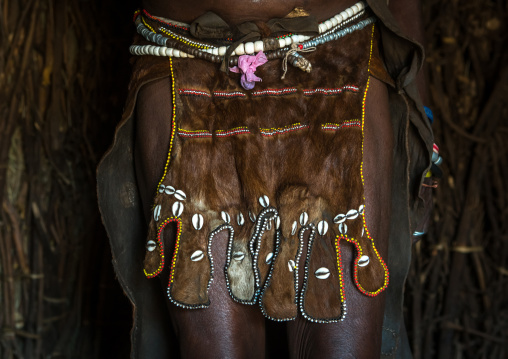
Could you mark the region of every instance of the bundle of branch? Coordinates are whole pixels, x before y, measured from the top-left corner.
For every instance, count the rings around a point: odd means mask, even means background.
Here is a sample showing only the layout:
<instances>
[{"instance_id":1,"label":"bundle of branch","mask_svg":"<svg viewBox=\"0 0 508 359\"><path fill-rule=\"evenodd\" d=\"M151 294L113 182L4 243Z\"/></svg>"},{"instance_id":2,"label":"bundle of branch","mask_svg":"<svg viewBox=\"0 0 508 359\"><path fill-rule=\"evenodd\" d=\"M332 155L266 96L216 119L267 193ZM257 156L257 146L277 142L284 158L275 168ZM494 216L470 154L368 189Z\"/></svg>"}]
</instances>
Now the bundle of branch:
<instances>
[{"instance_id":1,"label":"bundle of branch","mask_svg":"<svg viewBox=\"0 0 508 359\"><path fill-rule=\"evenodd\" d=\"M508 121L508 49L506 45L508 9L505 1L456 0L448 1L428 0L424 2L426 19L428 77L436 120L434 124L435 135L444 161L443 169L445 174L435 194L434 224L426 238L415 246L406 299L406 311L410 324L410 338L415 358L508 358L508 299L506 295L508 286L508 182Z\"/></svg>"},{"instance_id":2,"label":"bundle of branch","mask_svg":"<svg viewBox=\"0 0 508 359\"><path fill-rule=\"evenodd\" d=\"M0 0L0 288L0 358L81 357L97 357L97 333L89 322L96 319L101 307L98 285L103 281L102 267L110 265L109 255L104 255L105 239L97 237L101 227L96 204L95 171L97 161L111 137L112 129L120 116L122 92L110 90L117 87L125 88L129 77L114 79L119 54L106 40L114 41L115 24L106 22L98 27L98 14L113 13L111 1L107 10L101 3L47 0ZM126 58L129 32L117 34L126 39L127 44L121 43Z\"/></svg>"}]
</instances>

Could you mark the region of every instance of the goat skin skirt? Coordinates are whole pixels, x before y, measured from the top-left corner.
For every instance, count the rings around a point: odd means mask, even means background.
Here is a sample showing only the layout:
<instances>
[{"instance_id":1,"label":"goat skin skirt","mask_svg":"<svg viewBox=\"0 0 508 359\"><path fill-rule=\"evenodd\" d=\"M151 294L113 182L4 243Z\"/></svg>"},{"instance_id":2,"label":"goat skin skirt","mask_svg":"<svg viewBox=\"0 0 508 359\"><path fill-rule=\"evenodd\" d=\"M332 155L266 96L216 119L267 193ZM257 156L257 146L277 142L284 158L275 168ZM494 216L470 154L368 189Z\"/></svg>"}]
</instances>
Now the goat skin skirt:
<instances>
[{"instance_id":1,"label":"goat skin skirt","mask_svg":"<svg viewBox=\"0 0 508 359\"><path fill-rule=\"evenodd\" d=\"M170 271L167 294L172 303L184 308L205 308L210 304L208 293L216 271L224 269L229 293L234 300L248 305L259 304L265 317L278 321L293 320L299 312L310 321L326 323L344 320L348 297L344 290L340 243L345 240L355 245L354 281L359 291L369 296L376 296L388 286L388 269L377 250L368 229L362 177L364 109L372 68L381 68L376 48L375 26L371 25L342 38L320 46L313 52L304 54L313 66L310 74L290 67L284 81L280 80L280 61L270 61L256 69L256 75L262 78L251 91L241 88L238 74L220 72L216 65L203 60L175 58L168 60L173 92L167 95L172 102L170 144L163 175L155 192L144 263L144 274L150 278L158 276L165 267ZM215 267L212 252L216 235L223 230L228 233L226 268ZM177 230L174 248L164 248L164 228L174 222ZM304 278L298 278L300 265L304 266ZM304 236L308 237L307 247L303 250Z\"/></svg>"}]
</instances>

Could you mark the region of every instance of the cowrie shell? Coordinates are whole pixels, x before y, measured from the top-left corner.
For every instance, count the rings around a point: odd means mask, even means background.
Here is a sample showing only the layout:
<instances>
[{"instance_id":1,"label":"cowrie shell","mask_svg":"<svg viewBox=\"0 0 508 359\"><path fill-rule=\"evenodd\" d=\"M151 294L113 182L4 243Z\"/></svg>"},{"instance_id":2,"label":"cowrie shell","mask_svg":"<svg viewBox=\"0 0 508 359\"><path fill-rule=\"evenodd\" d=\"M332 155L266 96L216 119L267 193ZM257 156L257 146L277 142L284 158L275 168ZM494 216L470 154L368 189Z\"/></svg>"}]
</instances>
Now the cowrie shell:
<instances>
[{"instance_id":1,"label":"cowrie shell","mask_svg":"<svg viewBox=\"0 0 508 359\"><path fill-rule=\"evenodd\" d=\"M339 226L339 232L342 234L346 234L347 232L347 225L344 223L340 223Z\"/></svg>"},{"instance_id":2,"label":"cowrie shell","mask_svg":"<svg viewBox=\"0 0 508 359\"><path fill-rule=\"evenodd\" d=\"M204 258L204 254L203 251L199 250L195 250L197 251L193 252L190 258L192 262L193 261L196 262L202 260Z\"/></svg>"},{"instance_id":3,"label":"cowrie shell","mask_svg":"<svg viewBox=\"0 0 508 359\"><path fill-rule=\"evenodd\" d=\"M266 208L267 207L269 206L269 200L268 196L264 195L260 197L259 198L259 202L261 206Z\"/></svg>"},{"instance_id":4,"label":"cowrie shell","mask_svg":"<svg viewBox=\"0 0 508 359\"><path fill-rule=\"evenodd\" d=\"M358 261L358 266L363 267L368 265L370 261L369 257L366 255L362 255Z\"/></svg>"},{"instance_id":5,"label":"cowrie shell","mask_svg":"<svg viewBox=\"0 0 508 359\"><path fill-rule=\"evenodd\" d=\"M321 267L315 271L315 274L316 278L321 279L326 279L330 276L330 272L329 269L325 268L326 267Z\"/></svg>"},{"instance_id":6,"label":"cowrie shell","mask_svg":"<svg viewBox=\"0 0 508 359\"><path fill-rule=\"evenodd\" d=\"M325 221L323 220L319 222L317 228L318 226L318 233L322 236L326 234L328 230L328 223Z\"/></svg>"},{"instance_id":7,"label":"cowrie shell","mask_svg":"<svg viewBox=\"0 0 508 359\"><path fill-rule=\"evenodd\" d=\"M156 247L156 245L155 241L151 240L149 240L146 245L147 250L150 252L154 251Z\"/></svg>"},{"instance_id":8,"label":"cowrie shell","mask_svg":"<svg viewBox=\"0 0 508 359\"><path fill-rule=\"evenodd\" d=\"M358 211L354 209L352 209L348 211L346 215L347 219L354 219L358 217Z\"/></svg>"},{"instance_id":9,"label":"cowrie shell","mask_svg":"<svg viewBox=\"0 0 508 359\"><path fill-rule=\"evenodd\" d=\"M229 223L230 223L230 216L227 212L223 211L221 212L221 216L224 222Z\"/></svg>"},{"instance_id":10,"label":"cowrie shell","mask_svg":"<svg viewBox=\"0 0 508 359\"><path fill-rule=\"evenodd\" d=\"M185 200L186 198L186 194L181 190L176 190L174 193L175 198L181 201Z\"/></svg>"},{"instance_id":11,"label":"cowrie shell","mask_svg":"<svg viewBox=\"0 0 508 359\"><path fill-rule=\"evenodd\" d=\"M243 226L245 223L244 217L242 213L239 213L237 216L237 222L239 226Z\"/></svg>"},{"instance_id":12,"label":"cowrie shell","mask_svg":"<svg viewBox=\"0 0 508 359\"><path fill-rule=\"evenodd\" d=\"M182 203L180 202L175 202L172 207L173 216L178 217L182 214L184 207Z\"/></svg>"},{"instance_id":13,"label":"cowrie shell","mask_svg":"<svg viewBox=\"0 0 508 359\"><path fill-rule=\"evenodd\" d=\"M249 217L252 222L255 222L256 220L256 215L255 215L251 212L249 210Z\"/></svg>"},{"instance_id":14,"label":"cowrie shell","mask_svg":"<svg viewBox=\"0 0 508 359\"><path fill-rule=\"evenodd\" d=\"M272 228L272 221L271 219L267 221L266 230L270 231Z\"/></svg>"},{"instance_id":15,"label":"cowrie shell","mask_svg":"<svg viewBox=\"0 0 508 359\"><path fill-rule=\"evenodd\" d=\"M239 251L238 252L234 252L233 255L233 259L237 261L242 261L244 259L245 255L243 252Z\"/></svg>"},{"instance_id":16,"label":"cowrie shell","mask_svg":"<svg viewBox=\"0 0 508 359\"><path fill-rule=\"evenodd\" d=\"M334 223L338 224L343 223L346 219L346 215L344 214L339 214L333 219Z\"/></svg>"},{"instance_id":17,"label":"cowrie shell","mask_svg":"<svg viewBox=\"0 0 508 359\"><path fill-rule=\"evenodd\" d=\"M192 218L192 223L195 229L197 230L201 230L203 226L203 216L200 214L194 214Z\"/></svg>"},{"instance_id":18,"label":"cowrie shell","mask_svg":"<svg viewBox=\"0 0 508 359\"><path fill-rule=\"evenodd\" d=\"M303 212L300 216L300 222L301 226L305 226L307 224L308 220L308 214L305 212Z\"/></svg>"},{"instance_id":19,"label":"cowrie shell","mask_svg":"<svg viewBox=\"0 0 508 359\"><path fill-rule=\"evenodd\" d=\"M362 226L362 232L361 236L363 237L365 232L365 230Z\"/></svg>"},{"instance_id":20,"label":"cowrie shell","mask_svg":"<svg viewBox=\"0 0 508 359\"><path fill-rule=\"evenodd\" d=\"M281 221L279 216L278 215L275 219L275 226L277 230L280 228Z\"/></svg>"},{"instance_id":21,"label":"cowrie shell","mask_svg":"<svg viewBox=\"0 0 508 359\"><path fill-rule=\"evenodd\" d=\"M175 188L171 186L166 186L165 191L166 194L171 195L175 194Z\"/></svg>"},{"instance_id":22,"label":"cowrie shell","mask_svg":"<svg viewBox=\"0 0 508 359\"><path fill-rule=\"evenodd\" d=\"M288 267L290 272L293 272L295 268L295 264L294 260L289 260L288 263Z\"/></svg>"},{"instance_id":23,"label":"cowrie shell","mask_svg":"<svg viewBox=\"0 0 508 359\"><path fill-rule=\"evenodd\" d=\"M268 264L270 264L273 258L273 253L271 252L269 253L268 253L265 259L265 263Z\"/></svg>"},{"instance_id":24,"label":"cowrie shell","mask_svg":"<svg viewBox=\"0 0 508 359\"><path fill-rule=\"evenodd\" d=\"M161 206L160 204L158 205L154 208L154 220L157 221L159 220L159 218L161 210Z\"/></svg>"},{"instance_id":25,"label":"cowrie shell","mask_svg":"<svg viewBox=\"0 0 508 359\"><path fill-rule=\"evenodd\" d=\"M364 205L362 205L364 204L360 205L358 210L359 214L363 214L364 210Z\"/></svg>"},{"instance_id":26,"label":"cowrie shell","mask_svg":"<svg viewBox=\"0 0 508 359\"><path fill-rule=\"evenodd\" d=\"M163 193L165 189L165 187L162 183L159 187L158 191L159 193Z\"/></svg>"},{"instance_id":27,"label":"cowrie shell","mask_svg":"<svg viewBox=\"0 0 508 359\"><path fill-rule=\"evenodd\" d=\"M292 225L292 230L291 235L295 235L297 230L297 221L294 221Z\"/></svg>"}]
</instances>

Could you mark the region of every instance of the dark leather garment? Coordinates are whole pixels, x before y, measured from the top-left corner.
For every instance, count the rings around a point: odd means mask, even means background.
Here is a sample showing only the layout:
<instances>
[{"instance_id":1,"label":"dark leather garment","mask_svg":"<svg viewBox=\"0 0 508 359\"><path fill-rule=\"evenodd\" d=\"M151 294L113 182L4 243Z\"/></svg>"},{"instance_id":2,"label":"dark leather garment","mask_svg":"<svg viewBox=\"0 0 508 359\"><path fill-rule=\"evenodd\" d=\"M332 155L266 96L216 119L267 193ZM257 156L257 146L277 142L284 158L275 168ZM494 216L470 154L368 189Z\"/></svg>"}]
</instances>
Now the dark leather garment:
<instances>
[{"instance_id":1,"label":"dark leather garment","mask_svg":"<svg viewBox=\"0 0 508 359\"><path fill-rule=\"evenodd\" d=\"M423 214L423 201L419 196L421 184L431 162L433 135L416 88L415 77L423 62L423 47L403 35L389 11L385 1L366 0L378 19L385 66L390 76L383 80L389 85L390 108L394 131L395 144L392 191L392 214L389 253L387 264L390 271L390 283L386 291L386 305L383 329L382 358L406 358L411 357L403 320L403 289L411 258L411 235ZM134 169L134 110L138 91L143 85L155 80L169 76L169 62L164 58L145 56L133 59L134 69L124 114L115 134L114 142L100 163L97 171L99 204L104 224L109 235L115 270L119 280L134 309L133 328L131 335L131 358L169 358L174 349L169 346L167 338L172 335L166 307L159 282L155 280L147 280L143 272L143 261L147 228L144 220Z\"/></svg>"}]
</instances>

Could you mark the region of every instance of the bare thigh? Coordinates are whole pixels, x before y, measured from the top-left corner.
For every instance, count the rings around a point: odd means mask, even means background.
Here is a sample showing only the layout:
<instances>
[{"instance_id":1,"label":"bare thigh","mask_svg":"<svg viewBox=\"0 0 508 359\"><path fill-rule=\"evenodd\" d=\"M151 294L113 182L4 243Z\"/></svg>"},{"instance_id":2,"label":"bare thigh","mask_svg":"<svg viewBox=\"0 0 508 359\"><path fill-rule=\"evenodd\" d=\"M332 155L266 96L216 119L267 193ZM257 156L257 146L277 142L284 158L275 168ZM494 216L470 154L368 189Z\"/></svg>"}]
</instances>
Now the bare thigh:
<instances>
[{"instance_id":1,"label":"bare thigh","mask_svg":"<svg viewBox=\"0 0 508 359\"><path fill-rule=\"evenodd\" d=\"M352 245L342 242L341 246L346 296L348 305L346 318L343 322L327 324L312 323L299 316L296 321L288 323L287 332L291 358L380 358L382 325L384 310L384 294L372 298L364 295L354 286L352 273L354 257ZM392 165L393 138L388 105L388 98L386 86L375 78L371 78L366 103L364 149L364 162L363 167L366 203L366 219L367 225L383 258L387 258L389 228L390 196Z\"/></svg>"},{"instance_id":2,"label":"bare thigh","mask_svg":"<svg viewBox=\"0 0 508 359\"><path fill-rule=\"evenodd\" d=\"M208 309L191 310L181 309L168 302L172 325L178 337L182 358L262 358L265 354L265 328L264 319L258 307L238 304L231 299L226 289L224 271L217 270L209 293L211 305ZM353 284L352 266L354 255L352 246L346 242L341 244L344 267L345 288L348 300L348 313L344 322L332 324L317 324L309 322L301 317L287 325L289 349L292 358L375 358L380 356L381 335L384 307L384 296L368 297L360 293ZM389 224L391 169L393 140L389 115L387 91L385 85L371 77L366 106L364 151L364 170L367 225L383 258L387 258ZM169 79L162 79L144 86L140 92L137 104L137 122L135 151L136 167L140 193L143 201L145 215L148 220L155 189L162 173L169 143L171 105L170 96L171 91ZM217 268L224 268L227 242L226 233L217 236L212 252ZM173 248L172 228L167 228L164 234L166 248ZM167 287L167 268L161 275L162 287Z\"/></svg>"},{"instance_id":3,"label":"bare thigh","mask_svg":"<svg viewBox=\"0 0 508 359\"><path fill-rule=\"evenodd\" d=\"M215 237L212 252L216 269L213 281L209 290L210 307L206 309L182 309L167 301L173 327L178 338L181 358L262 358L265 354L265 319L257 306L247 306L234 302L227 291L224 272L218 268L225 268L227 248L227 236L225 231ZM154 193L161 176L166 158L171 128L171 91L170 80L166 78L145 85L140 91L137 102L136 119L135 164L140 193L142 198L145 216L148 220ZM165 248L174 248L173 228L168 227L163 234ZM160 277L164 294L168 281L168 268L165 268Z\"/></svg>"}]
</instances>

